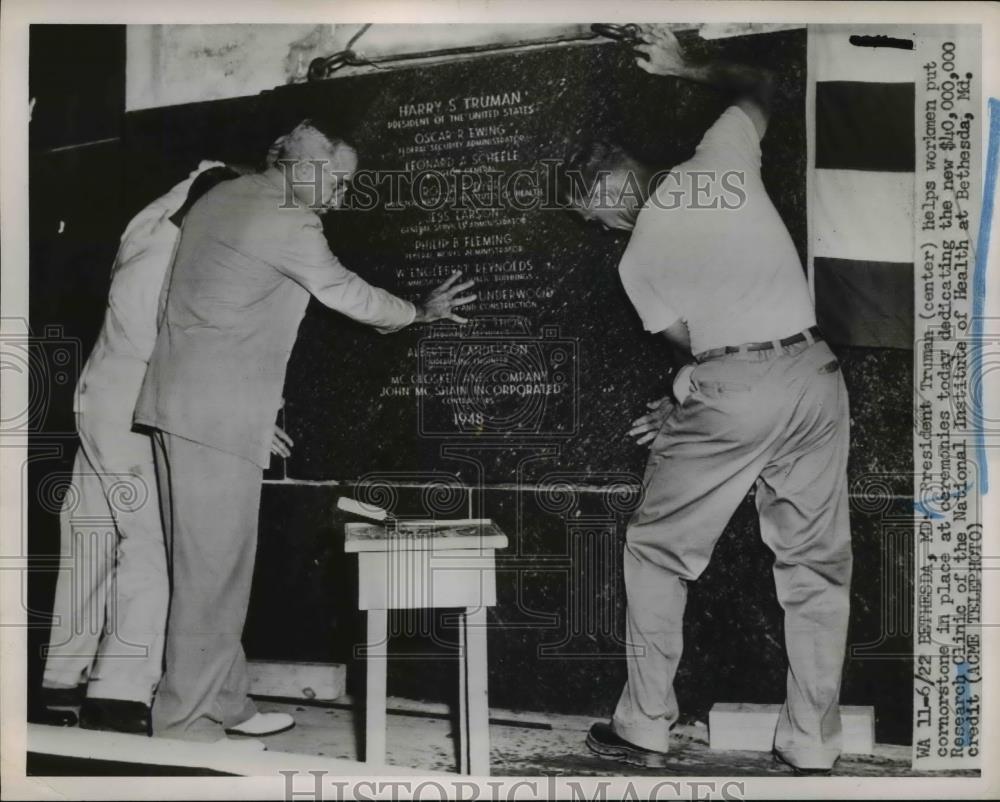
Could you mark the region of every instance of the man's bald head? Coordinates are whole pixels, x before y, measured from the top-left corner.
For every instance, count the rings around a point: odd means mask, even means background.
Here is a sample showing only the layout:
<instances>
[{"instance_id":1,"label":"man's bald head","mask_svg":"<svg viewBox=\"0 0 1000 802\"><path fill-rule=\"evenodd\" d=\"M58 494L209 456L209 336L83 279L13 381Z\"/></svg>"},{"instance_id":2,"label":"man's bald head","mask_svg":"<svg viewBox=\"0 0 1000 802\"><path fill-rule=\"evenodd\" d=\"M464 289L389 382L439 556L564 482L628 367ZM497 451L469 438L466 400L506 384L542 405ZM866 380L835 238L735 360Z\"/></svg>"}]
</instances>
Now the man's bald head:
<instances>
[{"instance_id":1,"label":"man's bald head","mask_svg":"<svg viewBox=\"0 0 1000 802\"><path fill-rule=\"evenodd\" d=\"M357 154L353 147L344 140L325 131L309 119L301 122L287 134L275 141L268 153L268 163L284 168L286 176L291 180L292 189L299 201L319 212L339 206L358 164Z\"/></svg>"}]
</instances>

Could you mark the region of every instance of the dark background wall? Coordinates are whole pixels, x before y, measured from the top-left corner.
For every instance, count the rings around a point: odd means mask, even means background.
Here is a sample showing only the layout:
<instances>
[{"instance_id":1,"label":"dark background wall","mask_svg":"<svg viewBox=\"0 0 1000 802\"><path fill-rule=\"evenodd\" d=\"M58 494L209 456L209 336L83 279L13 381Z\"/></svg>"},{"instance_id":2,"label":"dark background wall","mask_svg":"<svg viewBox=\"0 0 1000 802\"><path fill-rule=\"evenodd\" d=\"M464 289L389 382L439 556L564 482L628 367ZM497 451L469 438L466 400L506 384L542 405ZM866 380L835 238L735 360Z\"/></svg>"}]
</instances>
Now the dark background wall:
<instances>
[{"instance_id":1,"label":"dark background wall","mask_svg":"<svg viewBox=\"0 0 1000 802\"><path fill-rule=\"evenodd\" d=\"M27 484L29 540L28 550L33 570L27 590L29 699L36 693L42 667L41 648L47 641L59 550L58 513L72 467L76 441L72 396L78 374L99 330L105 309L110 270L125 218L122 132L125 90L125 26L102 25L35 25L30 26L29 90L35 102L29 125L29 240L30 262L29 309L26 370L29 380L29 460L21 479Z\"/></svg>"},{"instance_id":2,"label":"dark background wall","mask_svg":"<svg viewBox=\"0 0 1000 802\"><path fill-rule=\"evenodd\" d=\"M536 307L508 313L480 305L478 317L504 317L505 338L520 330L543 361L553 348L539 338L546 323L568 344L577 380L567 379L572 407L558 407L533 430L481 437L457 430L445 439L422 436L416 397L379 398L390 375L409 376L418 369L419 333L379 337L311 303L290 362L284 424L297 443L291 460L274 466L264 493L254 595L244 642L251 657L352 661L363 623L356 611L355 562L342 554L342 520L333 506L341 493L386 502L401 514L477 514L496 519L512 540L500 563L498 604L490 616L491 703L498 707L607 715L623 680L624 596L619 564L625 523L636 498L629 490L645 457L623 434L645 400L662 395L666 356L643 334L614 273L625 239L584 228L563 212L535 212L508 227L535 267L534 284L554 291ZM511 169L545 157L561 157L568 145L588 136L618 138L650 162L668 165L686 157L727 100L712 90L645 76L618 46L563 47L283 88L261 96L123 113L118 92L124 69L123 29L111 27L72 32L95 56L76 93L57 86L62 74L50 54L66 52L65 31L32 31L32 94L40 97L32 127L32 328L58 323L85 357L99 327L116 241L128 217L183 176L202 158L255 162L278 133L302 116L336 117L368 165L393 166L401 139L383 128L399 103L520 88L540 105L533 117L516 123L526 142ZM875 705L879 741L909 741L911 667L908 660L912 563L910 362L909 351L840 348L852 402L852 506L856 567L844 703ZM771 555L761 542L751 499L733 517L704 576L691 587L678 692L686 716L703 719L716 701L780 702L784 692L783 634L770 571ZM702 45L706 50L775 67L783 77L784 95L763 145L765 181L803 257L805 253L805 32L795 31ZM429 699L448 699L454 631L446 615L397 617L389 693ZM48 416L37 419L30 530L40 569L58 549L57 500L45 496L46 478L67 470L72 449L71 390L54 387ZM331 244L343 261L376 283L397 289L395 268L413 251L414 238L401 235L406 215L342 213L327 216ZM51 598L51 575L40 571L31 586L40 627ZM94 108L105 108L106 130L88 131ZM464 265L487 260L464 254L442 260ZM351 670L348 681L356 692L361 671Z\"/></svg>"}]
</instances>

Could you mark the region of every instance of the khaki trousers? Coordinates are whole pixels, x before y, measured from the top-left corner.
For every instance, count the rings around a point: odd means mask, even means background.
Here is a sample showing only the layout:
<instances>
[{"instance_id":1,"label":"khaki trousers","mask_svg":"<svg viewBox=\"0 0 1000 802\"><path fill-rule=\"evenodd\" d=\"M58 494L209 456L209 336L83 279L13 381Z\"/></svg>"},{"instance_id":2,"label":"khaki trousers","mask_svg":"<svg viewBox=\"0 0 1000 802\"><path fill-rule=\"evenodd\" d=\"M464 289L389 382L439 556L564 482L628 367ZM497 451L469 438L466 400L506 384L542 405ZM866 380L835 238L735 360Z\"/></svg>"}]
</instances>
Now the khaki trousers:
<instances>
[{"instance_id":1,"label":"khaki trousers","mask_svg":"<svg viewBox=\"0 0 1000 802\"><path fill-rule=\"evenodd\" d=\"M150 703L161 674L168 595L165 550L150 436L130 432L126 416L84 414L77 417L80 446L75 457L71 482L60 512L61 560L53 610L54 616L43 677L43 686L53 688L75 687L86 680L88 696Z\"/></svg>"},{"instance_id":2,"label":"khaki trousers","mask_svg":"<svg viewBox=\"0 0 1000 802\"><path fill-rule=\"evenodd\" d=\"M159 430L154 435L155 454L171 570L171 598L167 628L164 674L153 707L153 735L190 740L213 741L223 737L225 729L248 720L257 710L248 696L249 681L241 639L249 602L256 550L262 469L250 461Z\"/></svg>"},{"instance_id":3,"label":"khaki trousers","mask_svg":"<svg viewBox=\"0 0 1000 802\"><path fill-rule=\"evenodd\" d=\"M627 598L628 678L612 720L613 729L625 739L652 750L668 751L669 731L679 716L673 682L681 654L686 585L704 572L718 538L742 499L755 483L762 538L775 554L773 573L779 602L784 610L788 666L786 696L775 733L775 748L795 765L805 768L830 768L841 752L841 724L838 704L846 642L852 560L846 478L849 432L848 395L836 360L824 341L723 357L697 365L691 377L692 394L671 413L651 447L644 480L645 496L627 529L624 570Z\"/></svg>"}]
</instances>

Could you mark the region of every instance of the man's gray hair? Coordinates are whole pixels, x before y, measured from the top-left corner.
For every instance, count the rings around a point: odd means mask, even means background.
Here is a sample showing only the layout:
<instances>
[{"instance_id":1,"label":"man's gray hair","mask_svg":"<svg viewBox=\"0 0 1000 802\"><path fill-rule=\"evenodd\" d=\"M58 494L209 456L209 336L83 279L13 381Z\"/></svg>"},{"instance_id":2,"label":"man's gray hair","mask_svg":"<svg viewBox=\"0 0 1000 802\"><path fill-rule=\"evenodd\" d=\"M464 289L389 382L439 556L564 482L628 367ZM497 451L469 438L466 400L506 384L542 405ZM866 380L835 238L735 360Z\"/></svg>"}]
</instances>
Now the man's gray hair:
<instances>
[{"instance_id":1,"label":"man's gray hair","mask_svg":"<svg viewBox=\"0 0 1000 802\"><path fill-rule=\"evenodd\" d=\"M302 155L304 142L308 139L317 136L321 137L335 149L342 146L351 147L346 140L328 133L310 119L304 119L289 132L277 138L269 148L266 159L267 166L272 166L282 159L296 159Z\"/></svg>"}]
</instances>

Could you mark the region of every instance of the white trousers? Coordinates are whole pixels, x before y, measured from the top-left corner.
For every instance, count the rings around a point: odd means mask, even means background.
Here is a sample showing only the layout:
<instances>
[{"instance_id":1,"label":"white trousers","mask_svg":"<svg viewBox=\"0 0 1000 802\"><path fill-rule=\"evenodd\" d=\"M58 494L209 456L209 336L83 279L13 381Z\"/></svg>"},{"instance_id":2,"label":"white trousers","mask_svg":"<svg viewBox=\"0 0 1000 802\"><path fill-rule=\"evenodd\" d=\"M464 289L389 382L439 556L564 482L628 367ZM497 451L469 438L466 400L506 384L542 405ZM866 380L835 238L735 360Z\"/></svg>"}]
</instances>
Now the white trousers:
<instances>
[{"instance_id":1,"label":"white trousers","mask_svg":"<svg viewBox=\"0 0 1000 802\"><path fill-rule=\"evenodd\" d=\"M43 687L64 688L88 682L87 697L122 699L150 704L162 671L164 636L169 594L163 529L161 521L151 437L132 432L120 416L85 413L76 418L81 443L61 511L61 559L53 612L54 616L43 678Z\"/></svg>"}]
</instances>

